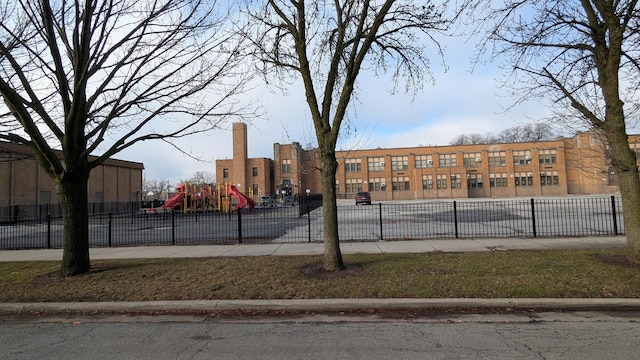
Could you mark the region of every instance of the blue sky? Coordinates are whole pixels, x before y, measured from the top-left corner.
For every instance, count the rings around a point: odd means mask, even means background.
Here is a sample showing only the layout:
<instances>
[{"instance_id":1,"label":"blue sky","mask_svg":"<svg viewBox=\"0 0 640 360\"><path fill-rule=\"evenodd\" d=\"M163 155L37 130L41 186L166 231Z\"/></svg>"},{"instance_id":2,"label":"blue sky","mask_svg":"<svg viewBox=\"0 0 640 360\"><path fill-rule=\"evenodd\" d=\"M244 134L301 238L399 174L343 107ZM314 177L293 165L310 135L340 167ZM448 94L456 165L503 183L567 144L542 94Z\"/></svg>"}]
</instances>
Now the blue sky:
<instances>
[{"instance_id":1,"label":"blue sky","mask_svg":"<svg viewBox=\"0 0 640 360\"><path fill-rule=\"evenodd\" d=\"M462 38L445 40L445 60L448 67L447 71L438 58L432 58L432 70L436 84L427 83L415 96L401 93L394 95L389 94L393 84L388 78L375 77L371 72L364 72L360 74L358 99L351 103L349 117L358 135L345 137L339 143L338 149L389 147L411 147L423 145L447 145L455 136L465 133L497 133L506 128L541 120L550 115L546 107L537 101L521 104L506 111L516 100L509 96L509 90L498 87L502 73L495 64L476 65L472 72L471 62L474 56L474 44L465 42ZM287 94L273 93L261 85L245 95L246 99L259 101L265 113L263 118L252 120L248 125L249 157L273 157L273 143L288 143L296 141L304 145L314 141L313 128L301 82L295 82L288 90ZM197 161L182 154L168 145L161 142L139 144L117 155L121 159L142 162L145 166L145 178L168 179L177 182L182 179L186 179L198 171L215 171L215 159L232 158L231 123L225 130L214 130L205 135L193 136L178 143L181 148L204 161Z\"/></svg>"}]
</instances>

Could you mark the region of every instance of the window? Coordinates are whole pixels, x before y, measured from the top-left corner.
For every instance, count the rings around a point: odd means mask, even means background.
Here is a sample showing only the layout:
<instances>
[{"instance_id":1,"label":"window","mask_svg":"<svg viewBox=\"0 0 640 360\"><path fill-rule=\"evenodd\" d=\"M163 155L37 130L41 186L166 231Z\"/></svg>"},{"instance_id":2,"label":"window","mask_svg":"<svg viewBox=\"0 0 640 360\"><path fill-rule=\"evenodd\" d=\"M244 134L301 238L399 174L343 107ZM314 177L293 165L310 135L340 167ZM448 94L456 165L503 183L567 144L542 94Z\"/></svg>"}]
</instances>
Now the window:
<instances>
[{"instance_id":1,"label":"window","mask_svg":"<svg viewBox=\"0 0 640 360\"><path fill-rule=\"evenodd\" d=\"M227 168L223 169L223 178L225 179L229 177L229 169L225 169Z\"/></svg>"},{"instance_id":2,"label":"window","mask_svg":"<svg viewBox=\"0 0 640 360\"><path fill-rule=\"evenodd\" d=\"M470 168L480 167L480 164L482 160L481 158L481 154L479 153L464 153L463 156L463 163L464 167L472 167Z\"/></svg>"},{"instance_id":3,"label":"window","mask_svg":"<svg viewBox=\"0 0 640 360\"><path fill-rule=\"evenodd\" d=\"M392 189L395 190L410 190L410 188L409 177L393 177L392 180Z\"/></svg>"},{"instance_id":4,"label":"window","mask_svg":"<svg viewBox=\"0 0 640 360\"><path fill-rule=\"evenodd\" d=\"M521 150L517 151L513 151L514 164L517 165L527 165L531 164L531 151L529 150Z\"/></svg>"},{"instance_id":5,"label":"window","mask_svg":"<svg viewBox=\"0 0 640 360\"><path fill-rule=\"evenodd\" d=\"M508 185L507 173L490 173L489 176L490 183L490 187L507 187Z\"/></svg>"},{"instance_id":6,"label":"window","mask_svg":"<svg viewBox=\"0 0 640 360\"><path fill-rule=\"evenodd\" d=\"M540 177L541 175L541 186L547 186L558 185L559 183L559 179L558 172L556 171L548 171L546 172L541 172Z\"/></svg>"},{"instance_id":7,"label":"window","mask_svg":"<svg viewBox=\"0 0 640 360\"><path fill-rule=\"evenodd\" d=\"M346 192L349 193L354 193L362 191L362 179L346 179Z\"/></svg>"},{"instance_id":8,"label":"window","mask_svg":"<svg viewBox=\"0 0 640 360\"><path fill-rule=\"evenodd\" d=\"M407 170L408 168L408 156L392 156L391 158L391 162L392 170Z\"/></svg>"},{"instance_id":9,"label":"window","mask_svg":"<svg viewBox=\"0 0 640 360\"><path fill-rule=\"evenodd\" d=\"M554 149L547 149L543 150L539 150L539 164L555 164L557 163L557 159L556 150Z\"/></svg>"},{"instance_id":10,"label":"window","mask_svg":"<svg viewBox=\"0 0 640 360\"><path fill-rule=\"evenodd\" d=\"M361 172L361 159L357 158L353 158L349 159L345 159L345 172Z\"/></svg>"},{"instance_id":11,"label":"window","mask_svg":"<svg viewBox=\"0 0 640 360\"><path fill-rule=\"evenodd\" d=\"M524 172L514 173L515 182L515 186L533 186L533 175L531 172L527 173Z\"/></svg>"},{"instance_id":12,"label":"window","mask_svg":"<svg viewBox=\"0 0 640 360\"><path fill-rule=\"evenodd\" d=\"M439 157L439 167L456 167L457 163L456 154L440 154Z\"/></svg>"},{"instance_id":13,"label":"window","mask_svg":"<svg viewBox=\"0 0 640 360\"><path fill-rule=\"evenodd\" d=\"M287 159L282 161L282 173L291 173L291 160L289 159Z\"/></svg>"},{"instance_id":14,"label":"window","mask_svg":"<svg viewBox=\"0 0 640 360\"><path fill-rule=\"evenodd\" d=\"M433 167L433 160L431 156L432 155L416 155L415 160L416 164L416 169L424 169L428 168Z\"/></svg>"},{"instance_id":15,"label":"window","mask_svg":"<svg viewBox=\"0 0 640 360\"><path fill-rule=\"evenodd\" d=\"M468 176L467 183L468 181L467 187L470 188L482 188L483 186L483 181L482 174L469 174Z\"/></svg>"},{"instance_id":16,"label":"window","mask_svg":"<svg viewBox=\"0 0 640 360\"><path fill-rule=\"evenodd\" d=\"M368 170L371 171L384 171L385 165L384 157L371 157L369 158L368 159Z\"/></svg>"},{"instance_id":17,"label":"window","mask_svg":"<svg viewBox=\"0 0 640 360\"><path fill-rule=\"evenodd\" d=\"M451 188L453 189L457 189L461 188L461 184L462 182L460 174L451 174Z\"/></svg>"},{"instance_id":18,"label":"window","mask_svg":"<svg viewBox=\"0 0 640 360\"><path fill-rule=\"evenodd\" d=\"M336 193L339 193L340 191L339 180L336 180Z\"/></svg>"},{"instance_id":19,"label":"window","mask_svg":"<svg viewBox=\"0 0 640 360\"><path fill-rule=\"evenodd\" d=\"M431 168L433 165L432 155L416 155L415 158L415 168Z\"/></svg>"},{"instance_id":20,"label":"window","mask_svg":"<svg viewBox=\"0 0 640 360\"><path fill-rule=\"evenodd\" d=\"M436 183L437 185L437 189L447 189L447 176L445 175L437 175Z\"/></svg>"},{"instance_id":21,"label":"window","mask_svg":"<svg viewBox=\"0 0 640 360\"><path fill-rule=\"evenodd\" d=\"M386 189L386 185L385 178L370 178L369 181L368 185L368 189L370 192L375 191L385 191Z\"/></svg>"},{"instance_id":22,"label":"window","mask_svg":"<svg viewBox=\"0 0 640 360\"><path fill-rule=\"evenodd\" d=\"M258 175L258 168L256 167L252 167L252 175L253 177L257 177Z\"/></svg>"},{"instance_id":23,"label":"window","mask_svg":"<svg viewBox=\"0 0 640 360\"><path fill-rule=\"evenodd\" d=\"M429 190L433 189L433 179L432 175L423 175L422 178L422 189L425 190Z\"/></svg>"},{"instance_id":24,"label":"window","mask_svg":"<svg viewBox=\"0 0 640 360\"><path fill-rule=\"evenodd\" d=\"M494 152L489 152L488 155L488 165L491 166L506 166L506 152L504 151L498 151Z\"/></svg>"}]
</instances>

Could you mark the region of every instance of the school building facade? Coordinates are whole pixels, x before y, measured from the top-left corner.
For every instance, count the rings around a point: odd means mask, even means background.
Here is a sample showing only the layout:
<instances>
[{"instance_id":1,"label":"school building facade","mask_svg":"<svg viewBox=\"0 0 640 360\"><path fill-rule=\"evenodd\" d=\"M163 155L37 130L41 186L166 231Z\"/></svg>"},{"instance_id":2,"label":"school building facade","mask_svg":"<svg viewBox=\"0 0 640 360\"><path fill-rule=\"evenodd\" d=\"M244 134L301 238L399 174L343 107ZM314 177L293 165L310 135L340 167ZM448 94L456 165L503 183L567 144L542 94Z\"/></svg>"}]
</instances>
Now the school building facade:
<instances>
[{"instance_id":1,"label":"school building facade","mask_svg":"<svg viewBox=\"0 0 640 360\"><path fill-rule=\"evenodd\" d=\"M540 142L413 147L409 148L383 148L343 151L336 152L339 165L336 177L337 192L341 198L352 198L358 191L369 191L374 201L452 198L478 198L552 196L572 194L609 194L618 191L617 175L611 165L602 137L591 131L579 133L572 137ZM216 160L216 179L218 184L234 184L243 192L256 199L261 196L286 193L291 195L322 192L319 161L315 150L304 150L297 141L290 144L274 144L274 158L247 158L247 129L245 123L234 123L233 128L233 159ZM640 150L640 135L633 135L629 137L632 148Z\"/></svg>"},{"instance_id":2,"label":"school building facade","mask_svg":"<svg viewBox=\"0 0 640 360\"><path fill-rule=\"evenodd\" d=\"M20 144L8 142L0 142L0 207L20 205L29 206L55 205L59 203L53 182L40 166L29 148ZM109 159L91 171L88 186L89 202L94 204L134 202L139 200L142 187L144 165L140 163L114 159Z\"/></svg>"}]
</instances>

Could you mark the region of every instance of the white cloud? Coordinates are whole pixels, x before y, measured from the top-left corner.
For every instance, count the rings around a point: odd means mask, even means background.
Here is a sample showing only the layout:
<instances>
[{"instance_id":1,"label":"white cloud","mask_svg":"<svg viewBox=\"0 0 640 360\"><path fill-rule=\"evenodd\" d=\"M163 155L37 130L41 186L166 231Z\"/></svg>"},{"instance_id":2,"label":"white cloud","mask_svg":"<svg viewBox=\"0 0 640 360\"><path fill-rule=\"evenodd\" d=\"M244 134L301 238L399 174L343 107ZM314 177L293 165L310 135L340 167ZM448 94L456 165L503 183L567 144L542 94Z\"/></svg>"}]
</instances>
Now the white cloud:
<instances>
[{"instance_id":1,"label":"white cloud","mask_svg":"<svg viewBox=\"0 0 640 360\"><path fill-rule=\"evenodd\" d=\"M343 138L339 143L339 149L387 147L410 147L422 145L447 145L455 136L465 133L497 133L506 128L542 119L550 114L545 107L535 102L521 104L505 113L504 108L510 107L514 101L506 91L496 86L500 74L496 66L488 65L478 66L472 74L468 63L474 49L458 40L451 45L447 56L454 56L449 63L449 71L445 72L441 66L432 68L437 84L426 84L423 90L414 97L404 94L390 95L392 84L388 77L376 77L364 71L359 79L359 91L357 101L352 101L349 116L350 129L356 129L355 133L344 125L341 131ZM290 143L295 141L305 146L310 143L315 143L315 134L301 83L297 80L288 89L288 93L272 92L261 85L246 95L247 99L261 103L265 114L263 118L252 120L248 125L249 157L273 157L273 142ZM182 149L210 162L198 162L163 143L152 143L136 145L133 149L119 154L120 158L145 163L147 178L165 178L177 181L201 170L215 171L215 159L232 158L231 127L229 123L227 129L211 131L208 135L198 135L177 142Z\"/></svg>"}]
</instances>

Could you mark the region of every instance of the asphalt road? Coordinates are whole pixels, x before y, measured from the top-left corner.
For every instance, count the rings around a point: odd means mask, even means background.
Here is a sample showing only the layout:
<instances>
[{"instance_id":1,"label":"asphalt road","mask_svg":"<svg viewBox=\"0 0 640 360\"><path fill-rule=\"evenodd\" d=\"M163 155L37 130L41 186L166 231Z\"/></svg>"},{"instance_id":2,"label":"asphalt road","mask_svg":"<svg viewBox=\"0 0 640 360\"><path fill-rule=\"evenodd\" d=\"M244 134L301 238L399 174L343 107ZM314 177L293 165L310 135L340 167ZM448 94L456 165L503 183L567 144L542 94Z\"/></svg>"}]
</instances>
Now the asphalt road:
<instances>
[{"instance_id":1,"label":"asphalt road","mask_svg":"<svg viewBox=\"0 0 640 360\"><path fill-rule=\"evenodd\" d=\"M5 359L204 359L637 359L640 346L640 313L544 313L521 315L470 315L407 320L384 320L374 317L323 317L243 319L211 319L199 317L136 317L33 319L3 319L0 323L0 358Z\"/></svg>"}]
</instances>

